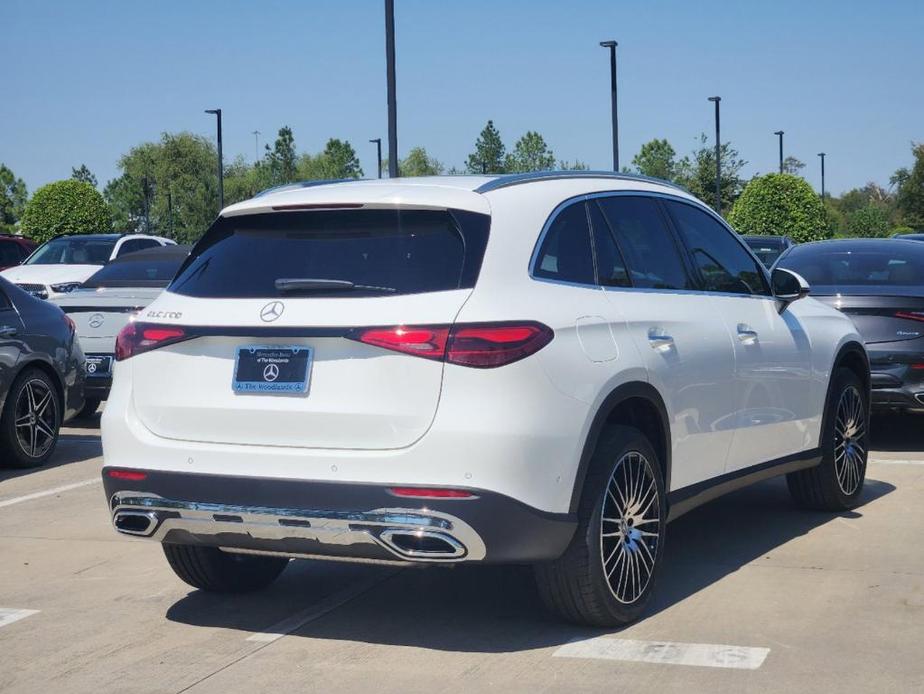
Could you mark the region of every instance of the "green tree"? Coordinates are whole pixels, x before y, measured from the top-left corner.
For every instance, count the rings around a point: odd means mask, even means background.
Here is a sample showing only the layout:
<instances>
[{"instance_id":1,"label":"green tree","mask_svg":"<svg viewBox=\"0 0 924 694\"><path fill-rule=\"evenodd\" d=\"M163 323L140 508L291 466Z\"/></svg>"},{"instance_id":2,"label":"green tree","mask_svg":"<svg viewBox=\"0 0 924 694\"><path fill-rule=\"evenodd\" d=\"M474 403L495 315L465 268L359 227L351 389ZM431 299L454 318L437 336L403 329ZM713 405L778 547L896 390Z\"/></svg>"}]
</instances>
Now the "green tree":
<instances>
[{"instance_id":1,"label":"green tree","mask_svg":"<svg viewBox=\"0 0 924 694\"><path fill-rule=\"evenodd\" d=\"M505 173L505 167L506 150L499 132L490 119L475 142L475 150L467 157L466 168L471 173Z\"/></svg>"},{"instance_id":2,"label":"green tree","mask_svg":"<svg viewBox=\"0 0 924 694\"><path fill-rule=\"evenodd\" d=\"M915 160L914 164L909 174L902 183L898 192L897 204L903 223L916 229L924 229L924 143L916 143L912 145L912 150Z\"/></svg>"},{"instance_id":3,"label":"green tree","mask_svg":"<svg viewBox=\"0 0 924 694\"><path fill-rule=\"evenodd\" d=\"M636 170L640 174L670 181L675 179L677 172L676 152L666 139L654 139L642 145L640 152L633 157L632 163Z\"/></svg>"},{"instance_id":4,"label":"green tree","mask_svg":"<svg viewBox=\"0 0 924 694\"><path fill-rule=\"evenodd\" d=\"M267 143L265 147L267 152L265 159L270 171L270 175L273 185L280 185L296 181L297 158L293 132L289 126L283 126L279 131L272 150Z\"/></svg>"},{"instance_id":5,"label":"green tree","mask_svg":"<svg viewBox=\"0 0 924 694\"><path fill-rule=\"evenodd\" d=\"M87 182L95 188L98 186L98 182L95 176L84 163L78 168L72 168L72 173L71 178L75 180Z\"/></svg>"},{"instance_id":6,"label":"green tree","mask_svg":"<svg viewBox=\"0 0 924 694\"><path fill-rule=\"evenodd\" d=\"M573 171L585 171L589 170L588 165L582 161L576 159L573 161L563 160L559 160L558 165L558 169L564 171L572 170Z\"/></svg>"},{"instance_id":7,"label":"green tree","mask_svg":"<svg viewBox=\"0 0 924 694\"><path fill-rule=\"evenodd\" d=\"M871 204L852 213L847 220L847 235L854 237L872 237L876 238L889 237L891 226L888 214L884 208L878 205Z\"/></svg>"},{"instance_id":8,"label":"green tree","mask_svg":"<svg viewBox=\"0 0 924 694\"><path fill-rule=\"evenodd\" d=\"M555 157L542 136L538 132L529 131L515 143L513 151L505 157L504 170L511 173L552 170L555 165Z\"/></svg>"},{"instance_id":9,"label":"green tree","mask_svg":"<svg viewBox=\"0 0 924 694\"><path fill-rule=\"evenodd\" d=\"M790 174L768 174L753 178L745 188L728 216L729 222L742 234L786 235L799 242L824 239L830 236L823 204L818 196L804 179Z\"/></svg>"},{"instance_id":10,"label":"green tree","mask_svg":"<svg viewBox=\"0 0 924 694\"><path fill-rule=\"evenodd\" d=\"M332 138L327 142L323 151L316 155L304 154L297 161L297 175L300 180L355 179L363 176L363 171L355 151L349 141Z\"/></svg>"},{"instance_id":11,"label":"green tree","mask_svg":"<svg viewBox=\"0 0 924 694\"><path fill-rule=\"evenodd\" d=\"M410 150L407 157L399 162L399 171L402 176L429 176L442 174L444 170L443 164L436 159L429 156L424 147L415 147Z\"/></svg>"},{"instance_id":12,"label":"green tree","mask_svg":"<svg viewBox=\"0 0 924 694\"><path fill-rule=\"evenodd\" d=\"M699 198L711 204L715 198L715 147L708 144L708 136L701 134L699 140L700 146L689 156L684 158L677 164L675 180ZM737 150L729 143L723 143L720 147L721 174L720 179L720 195L723 213L727 215L740 194L744 185L739 173L747 162L740 158Z\"/></svg>"},{"instance_id":13,"label":"green tree","mask_svg":"<svg viewBox=\"0 0 924 694\"><path fill-rule=\"evenodd\" d=\"M787 156L783 162L783 172L794 175L800 175L801 170L805 168L805 163L793 156Z\"/></svg>"},{"instance_id":14,"label":"green tree","mask_svg":"<svg viewBox=\"0 0 924 694\"><path fill-rule=\"evenodd\" d=\"M26 205L22 217L21 224L23 233L38 242L43 242L59 234L79 234L108 232L112 229L110 212L100 193L87 182L73 180L63 180L48 184L38 189Z\"/></svg>"},{"instance_id":15,"label":"green tree","mask_svg":"<svg viewBox=\"0 0 924 694\"><path fill-rule=\"evenodd\" d=\"M248 163L243 156L239 155L234 161L225 168L224 192L226 205L233 204L253 197L260 192L273 186L269 169L265 162L259 161L254 164Z\"/></svg>"},{"instance_id":16,"label":"green tree","mask_svg":"<svg viewBox=\"0 0 924 694\"><path fill-rule=\"evenodd\" d=\"M26 185L22 179L16 177L12 170L0 163L0 232L13 233L16 224L21 217L28 198Z\"/></svg>"}]
</instances>

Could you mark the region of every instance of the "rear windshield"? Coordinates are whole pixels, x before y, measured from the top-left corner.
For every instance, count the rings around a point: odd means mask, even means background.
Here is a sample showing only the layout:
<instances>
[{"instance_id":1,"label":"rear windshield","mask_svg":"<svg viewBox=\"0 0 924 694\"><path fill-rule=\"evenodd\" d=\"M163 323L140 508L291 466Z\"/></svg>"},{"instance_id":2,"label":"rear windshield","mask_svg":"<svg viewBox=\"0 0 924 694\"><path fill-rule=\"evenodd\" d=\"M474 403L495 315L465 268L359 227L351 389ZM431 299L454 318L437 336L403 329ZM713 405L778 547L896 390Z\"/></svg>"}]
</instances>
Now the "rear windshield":
<instances>
[{"instance_id":1,"label":"rear windshield","mask_svg":"<svg viewBox=\"0 0 924 694\"><path fill-rule=\"evenodd\" d=\"M487 241L489 216L456 210L393 210L353 210L269 213L218 219L195 248L169 289L183 295L218 298L258 298L282 296L338 297L347 296L382 296L431 292L474 287Z\"/></svg>"},{"instance_id":2,"label":"rear windshield","mask_svg":"<svg viewBox=\"0 0 924 694\"><path fill-rule=\"evenodd\" d=\"M812 285L836 288L848 286L907 286L920 285L924 276L924 244L920 252L910 244L896 242L893 248L886 248L887 243L868 250L862 249L839 250L825 249L821 246L796 248L779 261L780 266L800 274Z\"/></svg>"},{"instance_id":3,"label":"rear windshield","mask_svg":"<svg viewBox=\"0 0 924 694\"><path fill-rule=\"evenodd\" d=\"M102 265L108 262L116 243L117 239L82 239L78 237L60 238L49 241L34 252L24 264L29 265L74 264L91 264Z\"/></svg>"},{"instance_id":4,"label":"rear windshield","mask_svg":"<svg viewBox=\"0 0 924 694\"><path fill-rule=\"evenodd\" d=\"M165 258L157 258L147 257L143 259L131 259L131 254L124 260L120 260L103 267L88 279L82 286L86 288L113 287L167 287L186 257L177 255ZM139 255L148 255L144 251Z\"/></svg>"}]
</instances>

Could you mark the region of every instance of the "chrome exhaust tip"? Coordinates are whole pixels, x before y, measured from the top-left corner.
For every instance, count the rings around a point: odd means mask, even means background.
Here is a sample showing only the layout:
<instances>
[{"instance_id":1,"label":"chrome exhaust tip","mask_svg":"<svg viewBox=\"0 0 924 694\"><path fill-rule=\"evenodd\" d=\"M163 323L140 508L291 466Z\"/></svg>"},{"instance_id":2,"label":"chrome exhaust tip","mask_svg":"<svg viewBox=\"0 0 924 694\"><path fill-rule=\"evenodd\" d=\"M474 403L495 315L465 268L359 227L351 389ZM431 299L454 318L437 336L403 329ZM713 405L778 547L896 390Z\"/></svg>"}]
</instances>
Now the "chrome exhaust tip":
<instances>
[{"instance_id":1,"label":"chrome exhaust tip","mask_svg":"<svg viewBox=\"0 0 924 694\"><path fill-rule=\"evenodd\" d=\"M917 401L924 405L924 392L920 393L918 393L914 396Z\"/></svg>"},{"instance_id":2,"label":"chrome exhaust tip","mask_svg":"<svg viewBox=\"0 0 924 694\"><path fill-rule=\"evenodd\" d=\"M450 535L436 531L389 528L381 532L377 538L389 549L400 556L410 559L456 559L461 557L466 553L466 549L460 542Z\"/></svg>"},{"instance_id":3,"label":"chrome exhaust tip","mask_svg":"<svg viewBox=\"0 0 924 694\"><path fill-rule=\"evenodd\" d=\"M157 517L155 513L149 512L119 511L113 516L113 525L120 533L139 536L148 536L153 532L157 524Z\"/></svg>"}]
</instances>

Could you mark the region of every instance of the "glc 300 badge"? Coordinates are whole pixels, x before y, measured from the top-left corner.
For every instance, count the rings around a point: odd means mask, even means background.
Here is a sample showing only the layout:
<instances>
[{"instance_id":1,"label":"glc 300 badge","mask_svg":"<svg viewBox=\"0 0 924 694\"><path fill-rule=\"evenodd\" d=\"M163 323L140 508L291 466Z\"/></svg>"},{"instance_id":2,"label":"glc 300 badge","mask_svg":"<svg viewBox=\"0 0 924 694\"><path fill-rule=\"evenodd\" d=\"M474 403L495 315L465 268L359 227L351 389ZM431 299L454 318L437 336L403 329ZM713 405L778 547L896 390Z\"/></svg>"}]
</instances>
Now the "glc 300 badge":
<instances>
[{"instance_id":1,"label":"glc 300 badge","mask_svg":"<svg viewBox=\"0 0 924 694\"><path fill-rule=\"evenodd\" d=\"M260 318L265 322L272 322L278 319L284 313L284 304L280 301L274 301L265 305L260 312Z\"/></svg>"}]
</instances>

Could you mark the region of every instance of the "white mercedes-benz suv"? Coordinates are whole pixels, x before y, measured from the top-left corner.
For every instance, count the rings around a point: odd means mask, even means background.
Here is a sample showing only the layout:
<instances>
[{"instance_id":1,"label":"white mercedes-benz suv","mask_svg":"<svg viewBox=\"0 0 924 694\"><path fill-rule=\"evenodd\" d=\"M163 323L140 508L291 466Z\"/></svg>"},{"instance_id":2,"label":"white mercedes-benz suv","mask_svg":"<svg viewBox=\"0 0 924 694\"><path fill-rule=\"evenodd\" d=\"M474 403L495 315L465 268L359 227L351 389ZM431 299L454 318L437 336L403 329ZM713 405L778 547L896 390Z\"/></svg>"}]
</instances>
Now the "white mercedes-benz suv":
<instances>
[{"instance_id":1,"label":"white mercedes-benz suv","mask_svg":"<svg viewBox=\"0 0 924 694\"><path fill-rule=\"evenodd\" d=\"M751 482L786 473L795 502L816 509L843 510L858 504L866 471L870 372L862 341L848 317L806 296L810 289L798 275L779 269L771 277L734 231L694 197L663 182L613 173L545 173L508 176L446 177L291 185L226 208L194 249L167 290L118 335L113 387L102 420L105 492L116 530L159 542L178 577L203 590L244 591L269 585L293 557L410 563L502 562L532 564L547 606L566 619L597 625L622 624L639 616L649 598L661 564L667 523L700 503Z\"/></svg>"}]
</instances>

